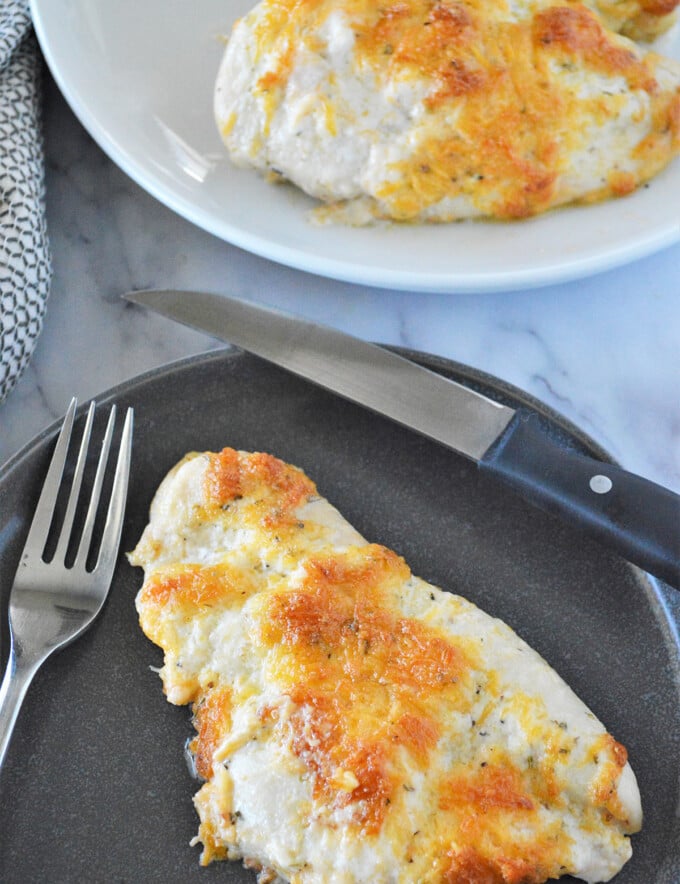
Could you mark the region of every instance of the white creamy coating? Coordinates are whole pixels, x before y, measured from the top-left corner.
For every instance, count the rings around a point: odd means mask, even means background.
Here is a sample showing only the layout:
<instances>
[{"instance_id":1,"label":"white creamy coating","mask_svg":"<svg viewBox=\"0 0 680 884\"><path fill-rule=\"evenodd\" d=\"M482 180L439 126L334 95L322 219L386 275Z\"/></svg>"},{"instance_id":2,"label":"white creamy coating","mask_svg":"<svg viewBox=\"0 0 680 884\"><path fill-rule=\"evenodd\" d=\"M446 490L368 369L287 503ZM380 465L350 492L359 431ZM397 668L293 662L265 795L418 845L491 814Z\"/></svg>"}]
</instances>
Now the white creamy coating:
<instances>
[{"instance_id":1,"label":"white creamy coating","mask_svg":"<svg viewBox=\"0 0 680 884\"><path fill-rule=\"evenodd\" d=\"M407 67L377 71L357 54L357 40L352 22L340 4L329 11L310 40L303 30L268 42L262 37L271 0L264 0L233 28L217 78L214 97L215 117L233 163L287 178L307 193L336 206L338 218L357 223L403 211L390 190L395 183L407 187L412 163L425 166L429 143L455 139L459 129L456 119L468 96L433 107L426 104L436 92L437 82ZM569 115L553 134L558 153L554 174L550 203L551 207L612 190L611 176L632 176L625 187L634 187L656 171L659 160L648 161L637 150L658 124L648 90L631 87L623 75L579 62L566 64L560 55L548 60L551 83ZM424 203L415 220L451 220L512 214L512 197L507 197L513 180L499 180L497 186L481 186L485 146L472 145L468 173L462 174L455 192ZM538 10L551 8L550 0L516 0L512 4L492 3L484 12L490 21L527 22ZM650 68L670 97L680 89L680 65L649 54ZM290 52L292 61L284 83L271 90L260 85L279 70ZM612 45L642 58L645 54L630 41L614 36ZM489 133L491 141L504 139L503 129ZM419 195L422 186L415 182L412 197ZM674 136L661 133L658 137L668 143ZM523 187L535 186L531 176ZM538 160L535 175L545 161ZM461 4L446 0L453 8Z\"/></svg>"},{"instance_id":2,"label":"white creamy coating","mask_svg":"<svg viewBox=\"0 0 680 884\"><path fill-rule=\"evenodd\" d=\"M372 190L371 168L376 167L382 171L401 139L410 137L411 119L422 110L419 100L424 94L424 87L405 86L392 95L379 90L370 70L353 72L354 34L343 13L337 10L329 15L319 35L326 44L324 54L313 54L301 45L296 52L296 63L286 87L286 96L269 121L266 99L253 90L253 83L276 65L279 55L259 54L251 27L256 17L254 12L237 24L231 37L219 72L215 95L215 111L218 120L224 121L236 114L236 122L229 138L231 157L236 164L281 171L305 191L322 199L352 199ZM396 148L398 157L407 156L408 145ZM332 119L336 121L337 133L331 135ZM263 130L269 133L265 143L262 139Z\"/></svg>"},{"instance_id":3,"label":"white creamy coating","mask_svg":"<svg viewBox=\"0 0 680 884\"><path fill-rule=\"evenodd\" d=\"M227 683L241 701L234 705L229 733L213 753L214 775L195 797L199 813L228 848L229 858L245 857L298 884L391 884L412 881L390 837L358 838L352 822L357 809L351 804L333 809L318 803L304 758L294 751L292 725L301 712L277 680L278 658L258 640L270 594L264 590L250 596L241 608L210 609L188 622L180 610L162 623L175 637L169 642L180 649L176 659L166 659L163 675L170 702L187 703L193 681ZM490 704L483 672L479 676L479 698L468 710L450 718L451 734L443 733L430 754L427 773L418 768L403 749L397 756L407 774L408 789L400 798L417 849L419 834L432 828L432 811L424 801L430 778L462 764L491 763L498 746L513 759L532 758L539 767L550 748L540 742L542 723L556 720L570 747L568 774L562 785L563 806L541 808L539 814L546 826L558 823L572 840L571 856L574 872L588 882L607 881L630 855L630 844L614 825L593 835L594 815L582 826L583 798L592 787L593 768L587 753L606 729L548 665L508 627L466 601L412 577L394 590L401 614L445 635L473 642L483 652L485 671L493 673L495 700ZM249 530L217 530L222 521L207 525L202 508L207 458L199 456L184 460L163 482L152 505L151 520L132 559L152 574L159 567L261 560L272 588L284 584L290 590L303 585L307 565L293 566L284 553L259 547L262 541ZM295 509L295 517L305 524L314 550L354 549L367 543L324 498L313 497ZM618 797L626 813L629 830L635 831L641 823L640 798L632 768L626 763L617 786ZM352 770L336 770L337 787L351 792L358 782ZM273 731L264 722L264 711L277 723ZM314 747L314 731L310 718L308 744ZM518 821L517 839L525 836Z\"/></svg>"}]
</instances>

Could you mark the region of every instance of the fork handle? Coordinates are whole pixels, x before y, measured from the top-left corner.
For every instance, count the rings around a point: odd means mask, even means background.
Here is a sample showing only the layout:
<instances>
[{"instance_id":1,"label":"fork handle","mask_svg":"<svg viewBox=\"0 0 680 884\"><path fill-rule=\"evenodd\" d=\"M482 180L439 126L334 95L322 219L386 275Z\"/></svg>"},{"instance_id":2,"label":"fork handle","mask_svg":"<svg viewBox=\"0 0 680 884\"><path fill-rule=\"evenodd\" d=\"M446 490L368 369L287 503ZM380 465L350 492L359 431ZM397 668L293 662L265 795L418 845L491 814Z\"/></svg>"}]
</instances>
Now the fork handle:
<instances>
[{"instance_id":1,"label":"fork handle","mask_svg":"<svg viewBox=\"0 0 680 884\"><path fill-rule=\"evenodd\" d=\"M17 652L14 642L12 642L8 662L0 689L0 770L3 764L18 714L27 690L42 661L29 661L25 655Z\"/></svg>"}]
</instances>

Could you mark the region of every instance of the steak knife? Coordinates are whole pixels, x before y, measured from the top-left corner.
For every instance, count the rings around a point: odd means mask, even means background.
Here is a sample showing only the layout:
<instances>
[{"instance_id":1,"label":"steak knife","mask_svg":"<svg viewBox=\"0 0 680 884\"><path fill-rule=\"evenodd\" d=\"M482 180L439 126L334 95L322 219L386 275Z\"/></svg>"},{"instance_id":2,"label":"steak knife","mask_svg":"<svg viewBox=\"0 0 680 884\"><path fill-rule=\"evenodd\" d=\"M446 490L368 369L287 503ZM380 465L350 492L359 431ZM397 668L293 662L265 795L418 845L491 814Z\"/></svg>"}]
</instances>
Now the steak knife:
<instances>
[{"instance_id":1,"label":"steak knife","mask_svg":"<svg viewBox=\"0 0 680 884\"><path fill-rule=\"evenodd\" d=\"M235 345L418 432L477 462L480 470L507 483L531 503L585 531L643 569L680 589L680 495L619 467L588 457L555 440L539 415L523 407L513 409L385 349L330 328L264 306L216 294L167 290L128 292L123 298Z\"/></svg>"}]
</instances>

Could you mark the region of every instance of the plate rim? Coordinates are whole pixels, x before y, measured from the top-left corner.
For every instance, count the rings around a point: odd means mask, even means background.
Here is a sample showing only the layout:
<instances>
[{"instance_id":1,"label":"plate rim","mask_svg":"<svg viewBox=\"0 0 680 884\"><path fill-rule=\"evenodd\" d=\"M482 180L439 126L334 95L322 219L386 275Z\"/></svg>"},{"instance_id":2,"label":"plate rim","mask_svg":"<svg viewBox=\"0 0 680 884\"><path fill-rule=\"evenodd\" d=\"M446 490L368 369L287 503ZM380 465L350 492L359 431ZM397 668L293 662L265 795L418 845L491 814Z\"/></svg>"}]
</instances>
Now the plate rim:
<instances>
[{"instance_id":1,"label":"plate rim","mask_svg":"<svg viewBox=\"0 0 680 884\"><path fill-rule=\"evenodd\" d=\"M373 344L395 353L407 359L435 367L435 370L450 371L463 376L472 383L476 382L497 389L510 398L540 413L594 452L601 460L617 466L621 466L604 447L561 413L538 398L505 380L475 367L441 355L413 348L373 341ZM247 354L267 365L271 363L235 345L224 344L189 355L171 359L120 381L87 398L103 404L133 388L163 375L171 375L178 371L189 368L195 363L237 359ZM63 414L35 434L0 466L0 482L39 444L58 433L63 421ZM77 405L77 415L86 410L88 403L84 400ZM275 367L282 372L287 372L285 368ZM304 379L306 383L313 384L311 380ZM336 395L330 390L329 395ZM650 575L650 579L657 580Z\"/></svg>"},{"instance_id":2,"label":"plate rim","mask_svg":"<svg viewBox=\"0 0 680 884\"><path fill-rule=\"evenodd\" d=\"M475 271L392 270L388 267L352 263L327 256L320 256L254 234L197 206L143 166L133 153L102 124L73 83L69 82L58 62L42 12L44 0L29 0L34 29L49 70L63 96L80 123L101 149L132 181L173 212L211 235L255 255L298 270L345 282L399 291L416 291L425 293L476 294L534 289L591 277L629 264L680 243L680 218L630 241L619 242L594 253L582 254L580 258L556 259L544 267L485 272L483 267ZM540 221L540 216L528 221Z\"/></svg>"}]
</instances>

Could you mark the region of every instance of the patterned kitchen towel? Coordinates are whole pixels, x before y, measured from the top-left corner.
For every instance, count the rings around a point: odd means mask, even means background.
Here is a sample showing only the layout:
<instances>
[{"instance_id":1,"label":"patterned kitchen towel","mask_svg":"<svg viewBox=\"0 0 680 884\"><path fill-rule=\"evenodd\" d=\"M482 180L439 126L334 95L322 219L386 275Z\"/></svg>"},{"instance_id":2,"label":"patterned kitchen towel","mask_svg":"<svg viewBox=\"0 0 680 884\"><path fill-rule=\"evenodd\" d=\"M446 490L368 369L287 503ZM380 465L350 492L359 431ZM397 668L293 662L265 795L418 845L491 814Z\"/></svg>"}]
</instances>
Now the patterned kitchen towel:
<instances>
[{"instance_id":1,"label":"patterned kitchen towel","mask_svg":"<svg viewBox=\"0 0 680 884\"><path fill-rule=\"evenodd\" d=\"M51 271L44 207L44 164L41 135L41 60L35 36L32 31L28 0L0 0L0 402L9 393L30 359L41 328L50 283Z\"/></svg>"}]
</instances>

